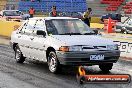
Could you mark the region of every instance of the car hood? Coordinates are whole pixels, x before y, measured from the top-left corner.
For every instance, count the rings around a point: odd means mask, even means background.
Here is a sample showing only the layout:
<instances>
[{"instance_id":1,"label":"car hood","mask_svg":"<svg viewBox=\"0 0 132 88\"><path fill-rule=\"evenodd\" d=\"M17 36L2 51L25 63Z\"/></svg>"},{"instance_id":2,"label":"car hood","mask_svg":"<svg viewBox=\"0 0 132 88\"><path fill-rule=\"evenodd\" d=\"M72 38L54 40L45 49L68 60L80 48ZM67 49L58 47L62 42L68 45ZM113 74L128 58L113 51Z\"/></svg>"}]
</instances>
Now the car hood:
<instances>
[{"instance_id":1,"label":"car hood","mask_svg":"<svg viewBox=\"0 0 132 88\"><path fill-rule=\"evenodd\" d=\"M78 45L98 45L100 46L105 45L103 46L108 45L112 45L115 43L111 40L109 40L99 36L95 35L52 35L52 37L60 41L65 43L67 46Z\"/></svg>"},{"instance_id":2,"label":"car hood","mask_svg":"<svg viewBox=\"0 0 132 88\"><path fill-rule=\"evenodd\" d=\"M19 16L6 16L8 18L10 18L19 19L23 17Z\"/></svg>"}]
</instances>

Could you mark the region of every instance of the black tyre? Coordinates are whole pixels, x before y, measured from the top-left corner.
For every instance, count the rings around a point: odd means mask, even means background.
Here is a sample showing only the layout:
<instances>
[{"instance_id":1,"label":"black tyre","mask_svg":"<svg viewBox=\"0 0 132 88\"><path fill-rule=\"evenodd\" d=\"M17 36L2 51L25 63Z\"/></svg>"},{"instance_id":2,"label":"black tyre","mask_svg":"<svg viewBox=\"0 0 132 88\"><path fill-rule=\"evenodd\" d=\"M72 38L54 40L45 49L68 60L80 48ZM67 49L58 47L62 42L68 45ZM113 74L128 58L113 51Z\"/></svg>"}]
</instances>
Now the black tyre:
<instances>
[{"instance_id":1,"label":"black tyre","mask_svg":"<svg viewBox=\"0 0 132 88\"><path fill-rule=\"evenodd\" d=\"M9 21L9 18L6 18L6 21Z\"/></svg>"},{"instance_id":2,"label":"black tyre","mask_svg":"<svg viewBox=\"0 0 132 88\"><path fill-rule=\"evenodd\" d=\"M25 20L27 20L26 16L24 19Z\"/></svg>"},{"instance_id":3,"label":"black tyre","mask_svg":"<svg viewBox=\"0 0 132 88\"><path fill-rule=\"evenodd\" d=\"M124 34L128 34L127 29L124 28L120 31Z\"/></svg>"},{"instance_id":4,"label":"black tyre","mask_svg":"<svg viewBox=\"0 0 132 88\"><path fill-rule=\"evenodd\" d=\"M61 70L60 64L58 60L55 52L51 51L48 56L48 64L50 72L55 73L59 73Z\"/></svg>"},{"instance_id":5,"label":"black tyre","mask_svg":"<svg viewBox=\"0 0 132 88\"><path fill-rule=\"evenodd\" d=\"M122 29L121 28L121 33L124 34L124 30Z\"/></svg>"},{"instance_id":6,"label":"black tyre","mask_svg":"<svg viewBox=\"0 0 132 88\"><path fill-rule=\"evenodd\" d=\"M112 69L113 65L113 63L108 63L110 64L103 64L99 65L99 68L104 72L108 72Z\"/></svg>"},{"instance_id":7,"label":"black tyre","mask_svg":"<svg viewBox=\"0 0 132 88\"><path fill-rule=\"evenodd\" d=\"M29 20L29 17L27 17L26 20Z\"/></svg>"},{"instance_id":8,"label":"black tyre","mask_svg":"<svg viewBox=\"0 0 132 88\"><path fill-rule=\"evenodd\" d=\"M128 34L127 29L126 31L125 29L124 34Z\"/></svg>"},{"instance_id":9,"label":"black tyre","mask_svg":"<svg viewBox=\"0 0 132 88\"><path fill-rule=\"evenodd\" d=\"M24 20L28 20L30 18L26 17L25 16Z\"/></svg>"},{"instance_id":10,"label":"black tyre","mask_svg":"<svg viewBox=\"0 0 132 88\"><path fill-rule=\"evenodd\" d=\"M15 58L17 63L23 63L25 60L25 58L22 53L18 45L16 45L15 50Z\"/></svg>"}]
</instances>

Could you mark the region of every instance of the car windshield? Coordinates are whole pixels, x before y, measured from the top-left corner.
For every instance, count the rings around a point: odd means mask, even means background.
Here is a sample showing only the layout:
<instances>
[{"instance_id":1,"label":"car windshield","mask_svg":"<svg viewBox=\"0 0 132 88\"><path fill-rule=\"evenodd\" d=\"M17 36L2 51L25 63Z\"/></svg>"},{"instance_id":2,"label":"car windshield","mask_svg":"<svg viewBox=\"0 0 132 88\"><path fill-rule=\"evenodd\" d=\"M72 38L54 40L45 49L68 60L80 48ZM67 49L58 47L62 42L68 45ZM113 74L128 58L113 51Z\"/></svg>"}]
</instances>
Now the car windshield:
<instances>
[{"instance_id":1,"label":"car windshield","mask_svg":"<svg viewBox=\"0 0 132 88\"><path fill-rule=\"evenodd\" d=\"M55 20L46 20L46 26L48 34L57 35L92 35L96 33L88 27L84 22L78 19L57 19Z\"/></svg>"},{"instance_id":2,"label":"car windshield","mask_svg":"<svg viewBox=\"0 0 132 88\"><path fill-rule=\"evenodd\" d=\"M4 13L4 16L20 16L20 12L18 11L4 11L3 15Z\"/></svg>"}]
</instances>

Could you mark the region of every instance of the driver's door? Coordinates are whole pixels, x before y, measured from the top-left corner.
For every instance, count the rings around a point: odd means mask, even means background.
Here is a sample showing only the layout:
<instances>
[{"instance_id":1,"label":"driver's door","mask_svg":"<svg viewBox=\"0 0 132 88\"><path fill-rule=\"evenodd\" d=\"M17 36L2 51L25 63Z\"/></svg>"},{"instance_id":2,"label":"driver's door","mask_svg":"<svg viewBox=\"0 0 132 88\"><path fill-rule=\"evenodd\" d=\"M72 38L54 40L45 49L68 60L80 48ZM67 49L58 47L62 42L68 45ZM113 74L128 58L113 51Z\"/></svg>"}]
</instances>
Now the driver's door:
<instances>
[{"instance_id":1,"label":"driver's door","mask_svg":"<svg viewBox=\"0 0 132 88\"><path fill-rule=\"evenodd\" d=\"M31 38L33 31L34 26L36 22L35 20L31 20L27 21L17 35L17 41L20 41L18 42L20 49L25 57L31 58L29 57L31 57L32 49L30 46L32 43Z\"/></svg>"},{"instance_id":2,"label":"driver's door","mask_svg":"<svg viewBox=\"0 0 132 88\"><path fill-rule=\"evenodd\" d=\"M33 35L29 37L33 40L31 40L32 44L31 42L30 47L32 47L32 52L31 50L32 54L31 52L32 56L31 54L32 58L33 58L37 60L46 62L47 61L46 56L46 47L45 49L48 40L47 39L47 38L42 35L37 35L37 30L41 30L46 31L46 26L45 28L44 21L42 20L37 20L36 25L35 24Z\"/></svg>"}]
</instances>

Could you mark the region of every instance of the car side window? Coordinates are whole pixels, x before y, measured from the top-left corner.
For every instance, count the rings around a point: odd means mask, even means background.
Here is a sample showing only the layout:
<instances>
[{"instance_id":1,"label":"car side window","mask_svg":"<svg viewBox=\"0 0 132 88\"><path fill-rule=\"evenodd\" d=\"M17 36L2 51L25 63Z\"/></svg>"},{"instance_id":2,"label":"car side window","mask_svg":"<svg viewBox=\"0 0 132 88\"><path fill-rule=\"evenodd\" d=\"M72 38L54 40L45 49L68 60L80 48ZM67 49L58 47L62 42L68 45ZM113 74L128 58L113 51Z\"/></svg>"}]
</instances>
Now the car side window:
<instances>
[{"instance_id":1,"label":"car side window","mask_svg":"<svg viewBox=\"0 0 132 88\"><path fill-rule=\"evenodd\" d=\"M49 34L54 34L52 35L58 34L58 32L56 28L52 22L53 21L47 20L46 19L45 23L48 35Z\"/></svg>"},{"instance_id":2,"label":"car side window","mask_svg":"<svg viewBox=\"0 0 132 88\"><path fill-rule=\"evenodd\" d=\"M26 34L30 35L28 34L32 34L36 23L36 20L30 20L25 24L24 25L24 26L21 31L22 33Z\"/></svg>"},{"instance_id":3,"label":"car side window","mask_svg":"<svg viewBox=\"0 0 132 88\"><path fill-rule=\"evenodd\" d=\"M45 31L45 28L44 21L40 19L41 20L37 20L36 25L35 23L33 34L36 35L37 30L41 30Z\"/></svg>"},{"instance_id":4,"label":"car side window","mask_svg":"<svg viewBox=\"0 0 132 88\"><path fill-rule=\"evenodd\" d=\"M44 22L43 20L37 20L35 27L35 30L44 30L45 29Z\"/></svg>"}]
</instances>

